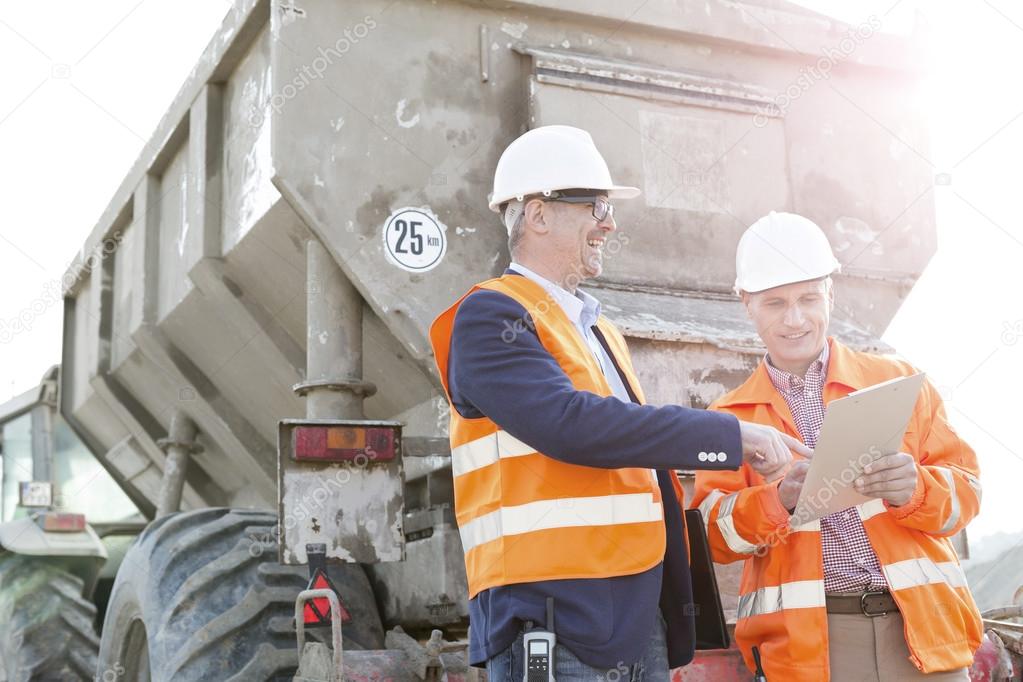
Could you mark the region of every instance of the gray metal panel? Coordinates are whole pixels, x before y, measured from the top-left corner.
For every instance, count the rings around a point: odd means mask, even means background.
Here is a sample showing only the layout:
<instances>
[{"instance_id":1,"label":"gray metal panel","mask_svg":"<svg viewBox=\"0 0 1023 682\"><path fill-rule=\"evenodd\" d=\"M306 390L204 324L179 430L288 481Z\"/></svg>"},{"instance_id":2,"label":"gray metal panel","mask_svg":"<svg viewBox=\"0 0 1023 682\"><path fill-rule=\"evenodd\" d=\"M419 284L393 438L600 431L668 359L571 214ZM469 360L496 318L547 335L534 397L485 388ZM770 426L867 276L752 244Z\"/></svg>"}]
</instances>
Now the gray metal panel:
<instances>
[{"instance_id":1,"label":"gray metal panel","mask_svg":"<svg viewBox=\"0 0 1023 682\"><path fill-rule=\"evenodd\" d=\"M611 238L616 247L607 253L603 280L702 291L729 292L734 281L734 247L745 227L772 209L784 208L789 200L784 131L780 119L766 118L764 127L756 130L746 104L736 96L724 101L693 99L675 102L650 99L644 88L629 86L646 74L647 67L618 61L615 74L616 94L595 94L584 74L531 85L532 127L563 122L589 130L612 169L616 182L640 186L644 192L636 199L616 203L619 232ZM753 84L717 79L718 88L739 92L755 89ZM663 78L684 82L689 73L664 71ZM539 79L542 60L535 62L533 80ZM599 65L586 61L592 70Z\"/></svg>"},{"instance_id":2,"label":"gray metal panel","mask_svg":"<svg viewBox=\"0 0 1023 682\"><path fill-rule=\"evenodd\" d=\"M95 373L98 360L99 328L100 319L99 314L98 297L93 295L92 279L83 280L71 302L74 312L71 319L74 326L70 331L71 347L75 355L70 385L69 402L72 409L76 409L86 401L92 392L88 382Z\"/></svg>"},{"instance_id":3,"label":"gray metal panel","mask_svg":"<svg viewBox=\"0 0 1023 682\"><path fill-rule=\"evenodd\" d=\"M192 180L193 169L189 168L189 150L187 144L174 154L161 178L159 208L159 255L157 309L157 319L163 319L176 307L193 287L187 273L202 255L202 240L201 225L190 224L188 208L189 184Z\"/></svg>"},{"instance_id":4,"label":"gray metal panel","mask_svg":"<svg viewBox=\"0 0 1023 682\"><path fill-rule=\"evenodd\" d=\"M493 63L490 83L481 86L479 72L479 22L492 13L472 7L398 2L381 15L385 3L360 1L338 4L319 1L303 5L304 18L274 15L273 73L296 74L331 48L335 50L321 77L309 80L309 86L285 91L286 80L274 88L282 95L294 94L273 111L273 158L277 187L333 255L377 315L424 372L435 373L425 332L436 313L472 282L498 271L503 256L503 230L484 206L496 148L520 129L525 110L509 107L509 96L522 86L516 77L519 57L509 50ZM381 230L390 212L403 206L428 206L448 228L448 255L437 268L425 274L408 273L388 263L382 247ZM344 43L345 29L357 42ZM374 74L369 88L366 74Z\"/></svg>"},{"instance_id":5,"label":"gray metal panel","mask_svg":"<svg viewBox=\"0 0 1023 682\"><path fill-rule=\"evenodd\" d=\"M144 226L138 221L133 221L122 233L118 248L114 254L113 283L113 298L111 348L111 367L117 367L134 349L134 344L131 340L131 333L142 322L142 298L144 290L143 272Z\"/></svg>"},{"instance_id":6,"label":"gray metal panel","mask_svg":"<svg viewBox=\"0 0 1023 682\"><path fill-rule=\"evenodd\" d=\"M66 298L64 304L62 339L62 368L59 375L58 402L60 413L70 427L86 447L96 456L107 451L102 438L108 434L97 434L97 427L110 426L110 419L88 419L92 415L84 414L81 420L72 405L72 395L75 391L74 382L76 362L75 352L81 348L72 344L76 328L75 314L76 304L74 299ZM138 487L121 474L116 465L107 462L103 456L98 456L97 459L146 518L152 518L155 508L150 498Z\"/></svg>"},{"instance_id":7,"label":"gray metal panel","mask_svg":"<svg viewBox=\"0 0 1023 682\"><path fill-rule=\"evenodd\" d=\"M270 181L273 171L270 153L271 120L266 110L271 96L270 43L269 26L264 26L224 86L224 140L221 175L224 184L223 201L220 205L222 214L222 252L227 253L268 209L278 200L279 194Z\"/></svg>"},{"instance_id":8,"label":"gray metal panel","mask_svg":"<svg viewBox=\"0 0 1023 682\"><path fill-rule=\"evenodd\" d=\"M748 54L762 55L789 54L813 55L845 34L849 26L837 20L785 0L748 0L741 2L722 0L706 0L694 2L679 2L675 0L650 0L637 7L617 2L594 2L590 0L515 0L505 5L522 13L511 17L526 27L526 21L544 14L555 14L568 26L589 21L607 28L596 35L606 42L628 42L622 30L667 34L666 39L736 48ZM885 69L919 71L923 63L921 51L897 35L878 34L848 57L851 62Z\"/></svg>"},{"instance_id":9,"label":"gray metal panel","mask_svg":"<svg viewBox=\"0 0 1023 682\"><path fill-rule=\"evenodd\" d=\"M305 242L313 236L286 202L279 200L268 212L225 256L224 271L224 282L241 300L257 304L269 312L280 327L300 349L304 349L306 334L306 307L305 303L306 275ZM304 370L304 350L302 360L297 366Z\"/></svg>"},{"instance_id":10,"label":"gray metal panel","mask_svg":"<svg viewBox=\"0 0 1023 682\"><path fill-rule=\"evenodd\" d=\"M468 584L463 566L464 554L452 508L436 508L428 511L411 512L405 515L406 561L398 563L383 563L365 567L371 578L378 587L382 609L381 615L386 625L401 624L405 627L435 627L456 623L468 617Z\"/></svg>"},{"instance_id":11,"label":"gray metal panel","mask_svg":"<svg viewBox=\"0 0 1023 682\"><path fill-rule=\"evenodd\" d=\"M200 440L206 450L222 452L234 467L239 467L239 473L263 500L273 498L274 453L272 447L259 432L218 389L210 377L159 328L143 324L136 332L134 338L142 354L165 382L164 401L159 412L166 421L169 406L180 405L199 425L201 435ZM214 441L207 445L203 438ZM197 456L194 461L202 462Z\"/></svg>"}]
</instances>

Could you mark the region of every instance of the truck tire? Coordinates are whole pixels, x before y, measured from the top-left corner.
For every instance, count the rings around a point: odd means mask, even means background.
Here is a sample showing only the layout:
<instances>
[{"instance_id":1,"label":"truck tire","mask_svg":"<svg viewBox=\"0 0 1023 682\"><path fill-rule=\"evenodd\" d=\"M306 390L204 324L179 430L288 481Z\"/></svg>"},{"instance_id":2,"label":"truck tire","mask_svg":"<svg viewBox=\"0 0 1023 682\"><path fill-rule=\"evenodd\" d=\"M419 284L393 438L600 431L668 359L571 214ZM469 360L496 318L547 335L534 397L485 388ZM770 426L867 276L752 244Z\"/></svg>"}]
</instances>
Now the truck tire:
<instances>
[{"instance_id":1,"label":"truck tire","mask_svg":"<svg viewBox=\"0 0 1023 682\"><path fill-rule=\"evenodd\" d=\"M82 596L83 584L81 579L64 570L59 558L29 556L0 551L0 679L8 682L49 681L92 681L96 668L99 640L94 629L96 607Z\"/></svg>"},{"instance_id":2,"label":"truck tire","mask_svg":"<svg viewBox=\"0 0 1023 682\"><path fill-rule=\"evenodd\" d=\"M283 566L277 562L276 515L267 511L214 508L168 515L150 523L126 554L112 589L102 632L97 679L103 682L123 681L186 682L205 680L290 680L298 665L293 623L295 598L308 582L307 566ZM331 577L352 620L343 627L345 649L383 648L383 629L368 578L360 564L330 566ZM329 629L307 629L310 640L329 641Z\"/></svg>"}]
</instances>

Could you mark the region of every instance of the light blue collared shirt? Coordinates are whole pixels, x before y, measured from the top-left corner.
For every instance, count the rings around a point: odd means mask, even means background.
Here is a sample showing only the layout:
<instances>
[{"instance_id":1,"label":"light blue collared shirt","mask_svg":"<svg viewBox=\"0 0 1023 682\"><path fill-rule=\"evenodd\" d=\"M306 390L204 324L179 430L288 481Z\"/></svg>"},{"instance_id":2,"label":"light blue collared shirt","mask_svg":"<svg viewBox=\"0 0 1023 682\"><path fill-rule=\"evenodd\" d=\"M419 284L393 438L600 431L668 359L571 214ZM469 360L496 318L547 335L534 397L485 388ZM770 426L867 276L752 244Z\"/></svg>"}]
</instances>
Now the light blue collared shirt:
<instances>
[{"instance_id":1,"label":"light blue collared shirt","mask_svg":"<svg viewBox=\"0 0 1023 682\"><path fill-rule=\"evenodd\" d=\"M516 262L511 262L509 268L541 285L562 309L590 348L601 368L615 397L624 402L632 402L629 394L613 362L591 328L596 324L601 312L600 302L589 294L578 289L574 295L565 289Z\"/></svg>"}]
</instances>

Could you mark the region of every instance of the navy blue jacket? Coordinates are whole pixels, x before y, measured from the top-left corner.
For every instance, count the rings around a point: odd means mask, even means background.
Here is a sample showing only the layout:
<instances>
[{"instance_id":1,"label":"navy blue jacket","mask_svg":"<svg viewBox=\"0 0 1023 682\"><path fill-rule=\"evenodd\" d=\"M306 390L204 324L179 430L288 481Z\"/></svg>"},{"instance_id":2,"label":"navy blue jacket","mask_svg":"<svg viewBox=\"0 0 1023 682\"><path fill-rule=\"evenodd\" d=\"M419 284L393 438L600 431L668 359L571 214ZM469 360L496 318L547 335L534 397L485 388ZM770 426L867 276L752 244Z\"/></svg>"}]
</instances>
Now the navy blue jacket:
<instances>
[{"instance_id":1,"label":"navy blue jacket","mask_svg":"<svg viewBox=\"0 0 1023 682\"><path fill-rule=\"evenodd\" d=\"M659 607L667 623L669 664L675 668L690 662L694 653L694 629L690 572L683 541L682 516L670 477L673 469L738 469L742 451L738 423L734 416L672 405L660 407L632 403L577 390L551 354L540 344L527 311L510 296L482 289L466 298L455 317L448 367L449 388L454 408L465 418L486 416L507 432L549 456L573 464L607 468L640 467L658 469L658 480L664 502L667 545L663 563L638 574L605 579L559 580L504 586L485 590L470 601L470 662L477 666L510 646L526 620L544 624L546 597L554 596L558 641L591 667L608 668L635 663L645 652ZM726 462L699 462L700 452L726 452ZM598 339L608 348L598 328L593 327ZM524 329L524 333L507 334L508 329Z\"/></svg>"}]
</instances>

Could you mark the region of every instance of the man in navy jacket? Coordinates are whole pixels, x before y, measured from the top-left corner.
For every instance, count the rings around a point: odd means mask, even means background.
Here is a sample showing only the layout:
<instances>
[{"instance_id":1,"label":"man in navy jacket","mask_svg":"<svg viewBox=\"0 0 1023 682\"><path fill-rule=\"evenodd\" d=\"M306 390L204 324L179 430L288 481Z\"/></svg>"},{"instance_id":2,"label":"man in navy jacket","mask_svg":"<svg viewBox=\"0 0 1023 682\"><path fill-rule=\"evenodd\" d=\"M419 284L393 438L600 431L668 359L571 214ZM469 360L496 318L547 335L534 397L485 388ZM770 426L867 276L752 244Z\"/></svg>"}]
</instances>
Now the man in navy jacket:
<instances>
[{"instance_id":1,"label":"man in navy jacket","mask_svg":"<svg viewBox=\"0 0 1023 682\"><path fill-rule=\"evenodd\" d=\"M604 245L617 229L610 199L636 196L640 190L612 184L607 166L585 131L565 126L548 126L528 132L507 148L498 165L490 208L501 212L508 230L513 261L505 275L529 278L544 288L552 305L560 306L595 356L614 395L606 397L575 389L564 369L539 340L529 312L513 298L497 291L479 290L466 297L457 310L449 348L447 381L453 410L467 420L484 416L548 456L572 464L605 468L651 468L661 492L667 541L663 562L646 571L607 578L551 580L498 586L483 590L470 601L470 663L486 664L491 681L523 680L522 636L525 622L544 625L546 598L555 597L557 646L554 676L560 681L588 679L617 670L619 679L667 680L669 669L687 664L694 655L692 592L680 504L670 478L676 469L736 469L744 459L765 476L778 476L791 459L790 449L808 453L802 444L773 429L738 421L732 416L675 406L641 406L596 324L600 311L599 301L577 288L578 283L601 273Z\"/></svg>"}]
</instances>

